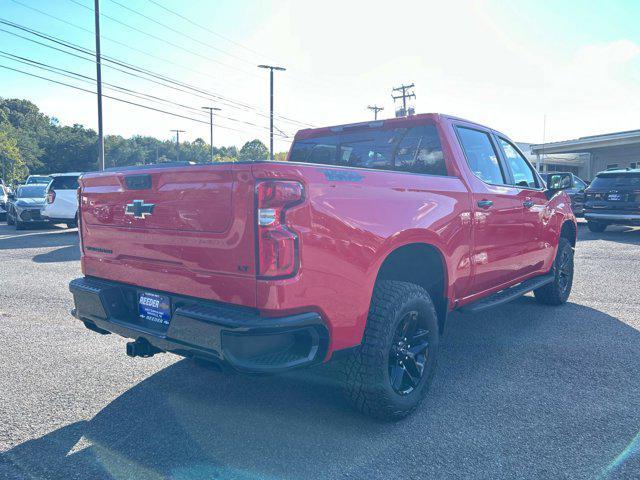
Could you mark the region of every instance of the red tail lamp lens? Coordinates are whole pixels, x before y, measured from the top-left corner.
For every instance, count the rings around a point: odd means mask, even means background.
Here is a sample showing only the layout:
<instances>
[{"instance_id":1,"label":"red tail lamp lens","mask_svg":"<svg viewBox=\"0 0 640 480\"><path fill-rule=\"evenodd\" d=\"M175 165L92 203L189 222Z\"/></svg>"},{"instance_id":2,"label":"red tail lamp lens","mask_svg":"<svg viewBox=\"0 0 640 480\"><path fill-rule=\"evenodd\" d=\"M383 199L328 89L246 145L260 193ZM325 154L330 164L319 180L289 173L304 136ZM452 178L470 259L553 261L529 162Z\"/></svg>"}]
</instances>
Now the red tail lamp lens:
<instances>
[{"instance_id":1,"label":"red tail lamp lens","mask_svg":"<svg viewBox=\"0 0 640 480\"><path fill-rule=\"evenodd\" d=\"M297 271L298 257L298 248L297 235L290 229L284 226L284 214L286 209L301 202L303 198L303 186L299 182L291 181L264 181L257 184L257 206L258 274L264 277L284 277L293 275Z\"/></svg>"}]
</instances>

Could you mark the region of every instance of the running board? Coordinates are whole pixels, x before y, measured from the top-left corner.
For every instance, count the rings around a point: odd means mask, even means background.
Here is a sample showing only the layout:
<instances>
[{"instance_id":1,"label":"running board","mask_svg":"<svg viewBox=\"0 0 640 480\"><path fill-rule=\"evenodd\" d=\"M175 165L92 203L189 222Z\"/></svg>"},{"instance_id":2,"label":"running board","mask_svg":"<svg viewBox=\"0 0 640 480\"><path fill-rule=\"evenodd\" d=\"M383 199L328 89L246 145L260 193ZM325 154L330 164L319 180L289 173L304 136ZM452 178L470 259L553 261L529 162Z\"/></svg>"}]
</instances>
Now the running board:
<instances>
[{"instance_id":1,"label":"running board","mask_svg":"<svg viewBox=\"0 0 640 480\"><path fill-rule=\"evenodd\" d=\"M518 284L464 306L458 310L464 313L477 313L485 310L511 301L529 292L539 288L554 281L554 274L550 273L545 275L532 278Z\"/></svg>"}]
</instances>

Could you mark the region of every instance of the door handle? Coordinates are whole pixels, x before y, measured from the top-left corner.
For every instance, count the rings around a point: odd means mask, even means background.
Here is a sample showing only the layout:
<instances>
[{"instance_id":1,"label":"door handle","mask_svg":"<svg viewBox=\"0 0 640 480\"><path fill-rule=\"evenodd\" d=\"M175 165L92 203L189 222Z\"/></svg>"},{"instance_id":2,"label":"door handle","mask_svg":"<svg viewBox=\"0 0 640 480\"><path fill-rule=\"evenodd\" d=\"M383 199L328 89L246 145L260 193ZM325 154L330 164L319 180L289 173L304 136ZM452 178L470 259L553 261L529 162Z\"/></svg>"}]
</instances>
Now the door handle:
<instances>
[{"instance_id":1,"label":"door handle","mask_svg":"<svg viewBox=\"0 0 640 480\"><path fill-rule=\"evenodd\" d=\"M536 204L531 200L526 200L523 202L523 206L528 209L533 207Z\"/></svg>"},{"instance_id":2,"label":"door handle","mask_svg":"<svg viewBox=\"0 0 640 480\"><path fill-rule=\"evenodd\" d=\"M477 206L480 208L487 209L493 206L493 201L489 200L481 200L477 202Z\"/></svg>"}]
</instances>

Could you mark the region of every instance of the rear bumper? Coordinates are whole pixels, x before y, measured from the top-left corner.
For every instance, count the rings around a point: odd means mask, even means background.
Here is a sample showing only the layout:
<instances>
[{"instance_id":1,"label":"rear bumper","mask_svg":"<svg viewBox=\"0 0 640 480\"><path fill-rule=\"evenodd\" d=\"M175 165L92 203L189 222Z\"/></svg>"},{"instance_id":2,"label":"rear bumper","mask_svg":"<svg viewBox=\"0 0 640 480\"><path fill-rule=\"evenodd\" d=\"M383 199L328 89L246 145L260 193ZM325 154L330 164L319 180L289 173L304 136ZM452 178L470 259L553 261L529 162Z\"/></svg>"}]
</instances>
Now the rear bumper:
<instances>
[{"instance_id":1,"label":"rear bumper","mask_svg":"<svg viewBox=\"0 0 640 480\"><path fill-rule=\"evenodd\" d=\"M640 214L626 214L622 213L602 212L585 212L584 216L588 220L603 222L623 224L626 225L640 225Z\"/></svg>"},{"instance_id":2,"label":"rear bumper","mask_svg":"<svg viewBox=\"0 0 640 480\"><path fill-rule=\"evenodd\" d=\"M150 329L143 326L138 316L138 294L147 290L126 284L87 277L72 280L69 287L74 297L75 307L71 313L92 330L102 333L115 333L131 339L144 339L159 350L172 352L183 356L200 358L222 364L247 373L275 373L320 363L325 359L329 342L328 331L319 314L312 312L274 318L261 317L256 310L163 292L154 292L171 297L171 319L168 327L160 329Z\"/></svg>"}]
</instances>

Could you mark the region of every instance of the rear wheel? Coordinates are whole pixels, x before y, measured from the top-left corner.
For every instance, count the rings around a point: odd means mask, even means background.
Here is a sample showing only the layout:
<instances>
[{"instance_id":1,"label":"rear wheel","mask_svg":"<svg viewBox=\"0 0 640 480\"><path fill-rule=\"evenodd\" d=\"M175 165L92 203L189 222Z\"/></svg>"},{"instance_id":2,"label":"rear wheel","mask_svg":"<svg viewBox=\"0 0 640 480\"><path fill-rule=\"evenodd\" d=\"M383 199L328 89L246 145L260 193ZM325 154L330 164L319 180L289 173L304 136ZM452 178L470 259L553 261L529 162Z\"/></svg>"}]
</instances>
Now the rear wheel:
<instances>
[{"instance_id":1,"label":"rear wheel","mask_svg":"<svg viewBox=\"0 0 640 480\"><path fill-rule=\"evenodd\" d=\"M423 288L411 283L395 281L380 281L375 286L363 341L359 348L343 361L341 372L347 398L357 409L367 415L386 420L396 420L407 416L421 403L427 392L436 367L439 342L439 332L436 312L430 296Z\"/></svg>"},{"instance_id":2,"label":"rear wheel","mask_svg":"<svg viewBox=\"0 0 640 480\"><path fill-rule=\"evenodd\" d=\"M565 238L560 237L559 243L553 267L554 280L553 281L534 291L535 298L541 303L549 305L560 305L566 302L570 294L572 286L574 270L574 250L569 241Z\"/></svg>"},{"instance_id":3,"label":"rear wheel","mask_svg":"<svg viewBox=\"0 0 640 480\"><path fill-rule=\"evenodd\" d=\"M607 227L607 224L598 222L590 221L587 222L588 229L592 232L594 232L599 233L604 232Z\"/></svg>"}]
</instances>

